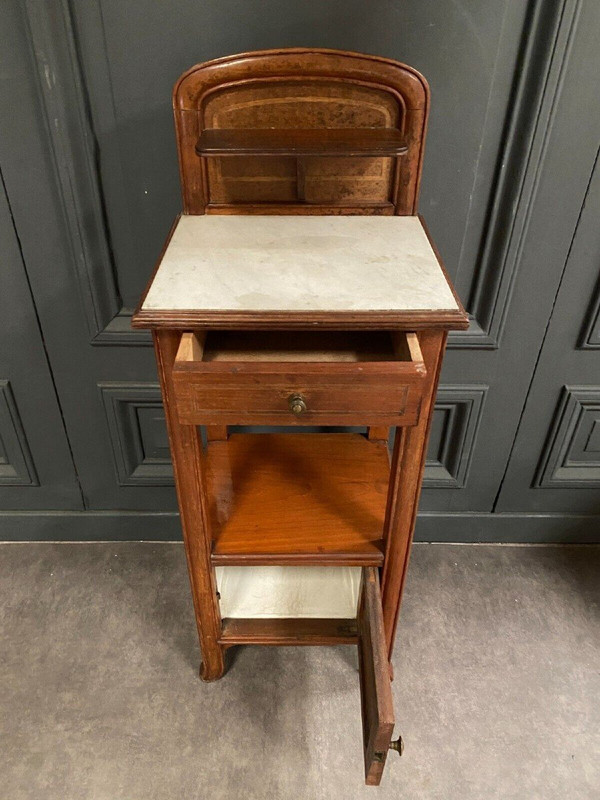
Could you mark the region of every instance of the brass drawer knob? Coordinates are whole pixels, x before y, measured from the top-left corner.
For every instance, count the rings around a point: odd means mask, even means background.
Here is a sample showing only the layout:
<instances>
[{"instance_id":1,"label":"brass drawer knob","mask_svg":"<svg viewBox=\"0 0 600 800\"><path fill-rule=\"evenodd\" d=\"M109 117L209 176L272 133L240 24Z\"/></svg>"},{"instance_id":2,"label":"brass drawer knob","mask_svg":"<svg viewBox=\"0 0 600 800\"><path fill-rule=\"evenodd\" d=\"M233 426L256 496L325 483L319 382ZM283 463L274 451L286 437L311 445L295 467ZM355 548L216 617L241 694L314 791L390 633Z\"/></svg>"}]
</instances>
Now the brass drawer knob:
<instances>
[{"instance_id":1,"label":"brass drawer knob","mask_svg":"<svg viewBox=\"0 0 600 800\"><path fill-rule=\"evenodd\" d=\"M397 740L390 742L389 749L397 752L399 756L402 756L404 748L403 740L400 735Z\"/></svg>"},{"instance_id":2,"label":"brass drawer knob","mask_svg":"<svg viewBox=\"0 0 600 800\"><path fill-rule=\"evenodd\" d=\"M288 401L289 409L295 416L299 416L307 411L307 406L304 397L300 394L296 394L289 395Z\"/></svg>"}]
</instances>

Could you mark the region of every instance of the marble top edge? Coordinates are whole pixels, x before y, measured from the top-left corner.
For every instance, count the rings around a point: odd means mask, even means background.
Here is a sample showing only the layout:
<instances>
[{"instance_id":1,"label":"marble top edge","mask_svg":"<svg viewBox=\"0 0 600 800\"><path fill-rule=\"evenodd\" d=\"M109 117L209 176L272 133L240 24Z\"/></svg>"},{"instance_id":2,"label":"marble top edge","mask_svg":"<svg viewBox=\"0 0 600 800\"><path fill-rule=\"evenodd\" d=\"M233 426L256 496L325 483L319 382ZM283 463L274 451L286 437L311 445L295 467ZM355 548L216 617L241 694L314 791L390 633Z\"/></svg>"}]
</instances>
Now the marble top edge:
<instances>
[{"instance_id":1,"label":"marble top edge","mask_svg":"<svg viewBox=\"0 0 600 800\"><path fill-rule=\"evenodd\" d=\"M181 215L141 309L144 313L163 310L221 312L378 312L461 311L418 217L264 215Z\"/></svg>"}]
</instances>

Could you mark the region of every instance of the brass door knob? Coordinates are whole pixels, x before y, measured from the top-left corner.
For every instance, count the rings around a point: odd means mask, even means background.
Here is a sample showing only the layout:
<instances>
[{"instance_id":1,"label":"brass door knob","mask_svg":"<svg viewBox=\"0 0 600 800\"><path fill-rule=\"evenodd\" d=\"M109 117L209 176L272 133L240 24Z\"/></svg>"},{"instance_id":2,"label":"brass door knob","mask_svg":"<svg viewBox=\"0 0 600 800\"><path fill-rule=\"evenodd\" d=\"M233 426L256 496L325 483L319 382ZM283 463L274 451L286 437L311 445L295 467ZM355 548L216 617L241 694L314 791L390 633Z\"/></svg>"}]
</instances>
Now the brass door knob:
<instances>
[{"instance_id":1,"label":"brass door knob","mask_svg":"<svg viewBox=\"0 0 600 800\"><path fill-rule=\"evenodd\" d=\"M397 752L399 756L402 756L404 748L403 740L400 735L397 740L390 742L389 749Z\"/></svg>"},{"instance_id":2,"label":"brass door knob","mask_svg":"<svg viewBox=\"0 0 600 800\"><path fill-rule=\"evenodd\" d=\"M300 394L296 394L289 395L288 401L289 409L295 416L299 416L307 411L307 406L304 397Z\"/></svg>"}]
</instances>

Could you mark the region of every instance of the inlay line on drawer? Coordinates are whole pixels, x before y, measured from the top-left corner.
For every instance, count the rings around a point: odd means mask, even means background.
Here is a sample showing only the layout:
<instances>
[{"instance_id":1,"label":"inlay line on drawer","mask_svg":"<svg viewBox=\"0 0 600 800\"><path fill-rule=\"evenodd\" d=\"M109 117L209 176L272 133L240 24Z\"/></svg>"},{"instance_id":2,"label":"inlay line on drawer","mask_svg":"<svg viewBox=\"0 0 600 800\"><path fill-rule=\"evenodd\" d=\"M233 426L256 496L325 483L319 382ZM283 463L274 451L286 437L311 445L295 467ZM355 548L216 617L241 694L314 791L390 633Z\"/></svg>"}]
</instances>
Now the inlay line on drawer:
<instances>
[{"instance_id":1,"label":"inlay line on drawer","mask_svg":"<svg viewBox=\"0 0 600 800\"><path fill-rule=\"evenodd\" d=\"M201 337L194 333L183 334L173 373L179 419L182 423L204 425L269 424L294 425L415 425L418 421L426 371L416 334L400 332L302 332L294 333L217 331Z\"/></svg>"}]
</instances>

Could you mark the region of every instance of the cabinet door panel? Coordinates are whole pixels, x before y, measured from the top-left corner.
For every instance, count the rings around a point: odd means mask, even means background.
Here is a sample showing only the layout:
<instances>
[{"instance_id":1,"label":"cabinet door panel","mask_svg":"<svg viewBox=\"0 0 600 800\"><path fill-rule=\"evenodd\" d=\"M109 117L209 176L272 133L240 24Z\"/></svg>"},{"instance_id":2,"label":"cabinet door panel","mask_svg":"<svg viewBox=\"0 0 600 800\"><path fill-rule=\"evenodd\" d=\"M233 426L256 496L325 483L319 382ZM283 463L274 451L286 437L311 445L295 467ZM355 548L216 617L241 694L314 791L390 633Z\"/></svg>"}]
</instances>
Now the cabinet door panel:
<instances>
[{"instance_id":1,"label":"cabinet door panel","mask_svg":"<svg viewBox=\"0 0 600 800\"><path fill-rule=\"evenodd\" d=\"M390 669L387 657L379 581L377 568L368 567L363 569L363 581L358 616L358 646L365 771L365 780L368 785L379 785L389 750L395 722L390 677Z\"/></svg>"}]
</instances>

